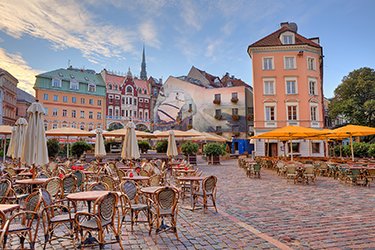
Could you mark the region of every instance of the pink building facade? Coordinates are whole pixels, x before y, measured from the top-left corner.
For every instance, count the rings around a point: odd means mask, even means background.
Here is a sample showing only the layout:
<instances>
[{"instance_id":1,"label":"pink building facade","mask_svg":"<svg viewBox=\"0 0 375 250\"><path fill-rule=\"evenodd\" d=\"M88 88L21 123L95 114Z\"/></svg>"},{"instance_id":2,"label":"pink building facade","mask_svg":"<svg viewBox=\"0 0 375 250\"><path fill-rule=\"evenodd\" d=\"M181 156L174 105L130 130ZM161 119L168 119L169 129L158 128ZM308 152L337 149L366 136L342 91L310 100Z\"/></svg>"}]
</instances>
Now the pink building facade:
<instances>
[{"instance_id":1,"label":"pink building facade","mask_svg":"<svg viewBox=\"0 0 375 250\"><path fill-rule=\"evenodd\" d=\"M324 128L324 108L323 83L322 79L323 73L323 50L319 43L319 38L306 38L297 33L297 25L293 23L282 23L281 28L249 46L248 53L252 59L254 102L254 131L256 135L278 128L290 125L295 125L319 129ZM271 155L269 156L285 155L290 152L290 146L286 146L282 143L275 141L266 142L261 140L255 140L255 147L256 155ZM293 141L293 152L302 156L324 156L324 146L322 142L306 141Z\"/></svg>"}]
</instances>

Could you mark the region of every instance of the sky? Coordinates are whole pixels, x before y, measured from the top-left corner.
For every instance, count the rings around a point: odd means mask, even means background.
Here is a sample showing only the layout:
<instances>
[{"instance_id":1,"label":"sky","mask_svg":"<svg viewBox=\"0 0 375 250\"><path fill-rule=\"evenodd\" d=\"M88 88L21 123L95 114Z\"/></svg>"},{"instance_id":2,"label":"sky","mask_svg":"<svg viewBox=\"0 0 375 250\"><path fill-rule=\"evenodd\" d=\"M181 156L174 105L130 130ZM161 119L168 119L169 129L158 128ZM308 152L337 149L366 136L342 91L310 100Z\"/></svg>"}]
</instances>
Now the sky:
<instances>
[{"instance_id":1,"label":"sky","mask_svg":"<svg viewBox=\"0 0 375 250\"><path fill-rule=\"evenodd\" d=\"M35 75L71 65L77 68L93 69L98 72L105 68L112 71L126 73L129 67L134 75L140 75L142 47L145 43L148 76L166 79L170 76L187 75L192 65L214 75L221 76L228 72L252 86L251 60L247 53L247 46L278 29L281 22L295 22L298 26L298 33L308 38L319 36L324 55L324 95L329 98L333 97L335 89L346 75L353 70L363 67L375 68L375 14L375 0L316 0L312 1L296 0L127 0L0 0L0 67L7 70L19 80L19 87L34 95L33 85L35 81Z\"/></svg>"}]
</instances>

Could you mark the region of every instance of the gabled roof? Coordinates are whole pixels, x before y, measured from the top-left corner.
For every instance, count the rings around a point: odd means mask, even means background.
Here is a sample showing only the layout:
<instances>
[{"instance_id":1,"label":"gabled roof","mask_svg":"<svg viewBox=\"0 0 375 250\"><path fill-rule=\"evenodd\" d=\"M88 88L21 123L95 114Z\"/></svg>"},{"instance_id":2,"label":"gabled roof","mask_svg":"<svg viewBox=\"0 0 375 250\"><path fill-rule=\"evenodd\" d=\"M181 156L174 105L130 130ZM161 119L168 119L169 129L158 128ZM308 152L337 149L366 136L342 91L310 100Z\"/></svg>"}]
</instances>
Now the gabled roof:
<instances>
[{"instance_id":1,"label":"gabled roof","mask_svg":"<svg viewBox=\"0 0 375 250\"><path fill-rule=\"evenodd\" d=\"M209 81L210 85L214 87L219 87L216 85L221 85L220 78L216 76L210 74L206 72L195 67L195 69L196 69ZM215 79L218 79L218 84L215 83Z\"/></svg>"},{"instance_id":2,"label":"gabled roof","mask_svg":"<svg viewBox=\"0 0 375 250\"><path fill-rule=\"evenodd\" d=\"M37 77L47 78L51 79L55 78L67 81L69 82L70 80L74 79L82 83L93 83L97 85L105 86L105 83L101 75L97 73L93 70L78 69L70 67L66 69L63 69L63 68L47 72L37 75Z\"/></svg>"},{"instance_id":3,"label":"gabled roof","mask_svg":"<svg viewBox=\"0 0 375 250\"><path fill-rule=\"evenodd\" d=\"M147 81L139 79L134 79L134 82L137 88L141 88L142 89L142 93L140 94L144 94L144 90L146 90L146 94L149 95L150 93L149 89L149 85L148 85Z\"/></svg>"},{"instance_id":4,"label":"gabled roof","mask_svg":"<svg viewBox=\"0 0 375 250\"><path fill-rule=\"evenodd\" d=\"M224 88L225 87L235 87L239 86L252 87L240 79L235 78L234 76L230 77L229 74L227 74L222 77L221 82Z\"/></svg>"},{"instance_id":5,"label":"gabled roof","mask_svg":"<svg viewBox=\"0 0 375 250\"><path fill-rule=\"evenodd\" d=\"M30 94L26 92L21 89L17 88L17 101L24 101L30 103L36 102L35 101L35 97Z\"/></svg>"},{"instance_id":6,"label":"gabled roof","mask_svg":"<svg viewBox=\"0 0 375 250\"><path fill-rule=\"evenodd\" d=\"M320 45L307 38L304 37L294 31L287 25L285 25L276 31L265 37L250 45L249 48L258 47L282 46L290 46L290 44L285 45L281 43L280 36L283 32L289 31L295 34L295 44L293 45L309 45L318 48L322 47Z\"/></svg>"},{"instance_id":7,"label":"gabled roof","mask_svg":"<svg viewBox=\"0 0 375 250\"><path fill-rule=\"evenodd\" d=\"M125 76L122 76L108 73L107 71L105 77L106 78L106 82L109 83L123 84L125 79Z\"/></svg>"}]
</instances>

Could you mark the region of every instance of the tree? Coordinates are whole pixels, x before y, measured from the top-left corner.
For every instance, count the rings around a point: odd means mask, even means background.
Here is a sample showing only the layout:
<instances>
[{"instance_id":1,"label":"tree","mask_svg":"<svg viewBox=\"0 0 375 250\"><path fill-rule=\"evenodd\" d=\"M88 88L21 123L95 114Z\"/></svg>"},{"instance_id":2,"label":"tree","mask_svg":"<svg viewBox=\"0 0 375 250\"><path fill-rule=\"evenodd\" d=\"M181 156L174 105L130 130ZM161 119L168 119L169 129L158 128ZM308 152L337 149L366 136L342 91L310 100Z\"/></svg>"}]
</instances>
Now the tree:
<instances>
[{"instance_id":1,"label":"tree","mask_svg":"<svg viewBox=\"0 0 375 250\"><path fill-rule=\"evenodd\" d=\"M159 153L166 153L167 151L168 145L168 141L166 140L161 140L163 141L158 141L155 147L158 154Z\"/></svg>"},{"instance_id":2,"label":"tree","mask_svg":"<svg viewBox=\"0 0 375 250\"><path fill-rule=\"evenodd\" d=\"M198 153L199 147L197 143L195 143L189 141L182 144L181 149L181 150L184 154L188 156L191 155L196 155L197 151Z\"/></svg>"},{"instance_id":3,"label":"tree","mask_svg":"<svg viewBox=\"0 0 375 250\"><path fill-rule=\"evenodd\" d=\"M59 142L57 139L50 139L47 141L47 145L48 153L49 157L54 158L58 154L60 149Z\"/></svg>"},{"instance_id":4,"label":"tree","mask_svg":"<svg viewBox=\"0 0 375 250\"><path fill-rule=\"evenodd\" d=\"M91 145L84 141L78 141L74 143L73 144L71 149L73 156L74 154L77 158L79 157L86 151L91 149Z\"/></svg>"},{"instance_id":5,"label":"tree","mask_svg":"<svg viewBox=\"0 0 375 250\"><path fill-rule=\"evenodd\" d=\"M138 145L141 152L143 153L147 153L148 150L152 148L151 147L148 141L138 141Z\"/></svg>"},{"instance_id":6,"label":"tree","mask_svg":"<svg viewBox=\"0 0 375 250\"><path fill-rule=\"evenodd\" d=\"M334 119L340 116L345 118L349 123L368 126L375 126L375 70L367 67L364 67L350 72L349 75L344 77L341 84L335 89L334 94L335 95L329 106L329 116Z\"/></svg>"}]
</instances>

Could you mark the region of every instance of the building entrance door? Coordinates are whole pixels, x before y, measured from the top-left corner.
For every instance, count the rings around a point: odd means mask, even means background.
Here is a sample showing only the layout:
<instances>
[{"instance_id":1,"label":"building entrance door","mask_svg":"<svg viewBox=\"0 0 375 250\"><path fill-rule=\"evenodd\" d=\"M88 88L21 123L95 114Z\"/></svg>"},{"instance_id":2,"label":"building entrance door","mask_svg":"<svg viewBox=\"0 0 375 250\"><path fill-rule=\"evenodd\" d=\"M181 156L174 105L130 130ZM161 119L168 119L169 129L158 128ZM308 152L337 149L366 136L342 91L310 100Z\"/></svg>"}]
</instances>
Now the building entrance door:
<instances>
[{"instance_id":1,"label":"building entrance door","mask_svg":"<svg viewBox=\"0 0 375 250\"><path fill-rule=\"evenodd\" d=\"M265 151L267 152L266 156L270 156L271 157L276 156L274 157L278 156L278 146L277 148L278 144L276 143L265 143L266 148Z\"/></svg>"}]
</instances>

